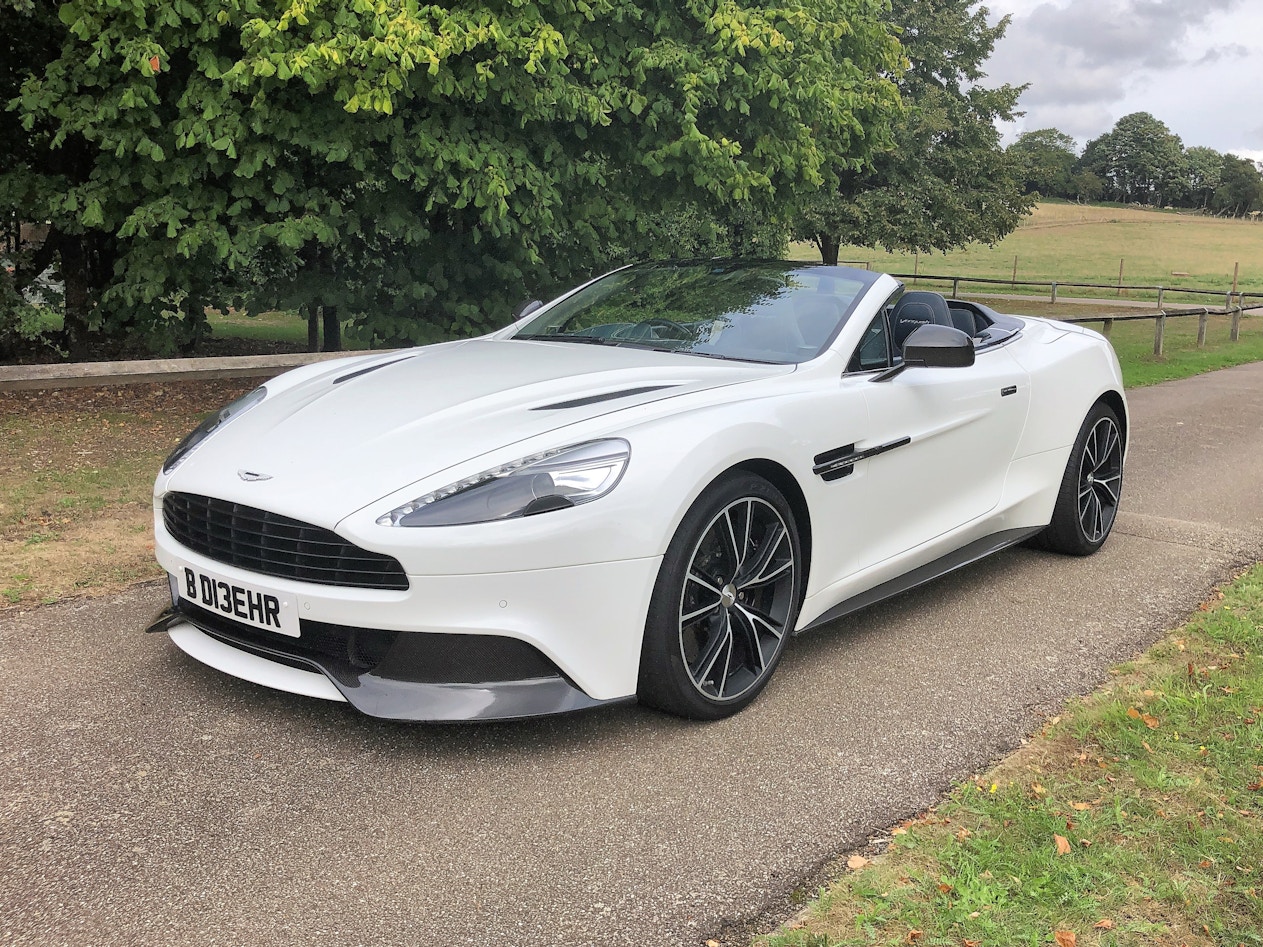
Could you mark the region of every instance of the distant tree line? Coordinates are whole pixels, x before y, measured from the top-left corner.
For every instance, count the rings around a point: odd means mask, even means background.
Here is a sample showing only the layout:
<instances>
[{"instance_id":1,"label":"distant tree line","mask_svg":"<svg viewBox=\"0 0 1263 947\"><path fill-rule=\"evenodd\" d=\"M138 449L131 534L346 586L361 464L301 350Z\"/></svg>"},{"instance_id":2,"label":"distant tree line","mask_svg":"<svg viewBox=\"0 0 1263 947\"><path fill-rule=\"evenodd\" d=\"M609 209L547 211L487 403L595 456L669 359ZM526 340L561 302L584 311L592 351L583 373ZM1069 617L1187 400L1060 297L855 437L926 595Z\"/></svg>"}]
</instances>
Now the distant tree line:
<instances>
[{"instance_id":1,"label":"distant tree line","mask_svg":"<svg viewBox=\"0 0 1263 947\"><path fill-rule=\"evenodd\" d=\"M1180 137L1148 112L1138 112L1122 117L1110 131L1088 142L1081 154L1073 138L1052 127L1023 133L1006 151L1019 165L1024 193L1081 201L1108 201L1195 209L1219 215L1241 217L1263 212L1263 170L1256 162L1202 146L1184 147Z\"/></svg>"}]
</instances>

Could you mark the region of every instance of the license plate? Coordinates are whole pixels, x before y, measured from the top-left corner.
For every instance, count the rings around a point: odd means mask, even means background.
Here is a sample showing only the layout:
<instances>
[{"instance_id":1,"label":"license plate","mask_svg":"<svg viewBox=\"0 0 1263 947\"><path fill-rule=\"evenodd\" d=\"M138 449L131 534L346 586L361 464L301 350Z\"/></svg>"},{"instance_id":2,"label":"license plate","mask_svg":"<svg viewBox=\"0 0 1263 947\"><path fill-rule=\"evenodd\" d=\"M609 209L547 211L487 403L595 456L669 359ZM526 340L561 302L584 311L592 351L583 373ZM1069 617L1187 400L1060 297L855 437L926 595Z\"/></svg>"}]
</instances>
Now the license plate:
<instances>
[{"instance_id":1,"label":"license plate","mask_svg":"<svg viewBox=\"0 0 1263 947\"><path fill-rule=\"evenodd\" d=\"M208 610L220 613L225 617L256 628L293 637L300 637L300 624L293 601L284 596L184 565L175 577L179 597Z\"/></svg>"}]
</instances>

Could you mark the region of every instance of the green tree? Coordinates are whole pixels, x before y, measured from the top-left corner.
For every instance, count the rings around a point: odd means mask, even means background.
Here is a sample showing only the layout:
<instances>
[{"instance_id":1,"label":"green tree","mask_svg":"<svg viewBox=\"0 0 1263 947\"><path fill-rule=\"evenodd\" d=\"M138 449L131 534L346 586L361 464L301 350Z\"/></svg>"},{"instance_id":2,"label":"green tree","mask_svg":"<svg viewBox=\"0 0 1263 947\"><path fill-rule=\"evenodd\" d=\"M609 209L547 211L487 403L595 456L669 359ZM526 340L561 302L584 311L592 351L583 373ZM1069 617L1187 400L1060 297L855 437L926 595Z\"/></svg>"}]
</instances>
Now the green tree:
<instances>
[{"instance_id":1,"label":"green tree","mask_svg":"<svg viewBox=\"0 0 1263 947\"><path fill-rule=\"evenodd\" d=\"M1216 190L1220 185L1224 163L1224 155L1208 147L1194 146L1185 150L1184 163L1186 175L1188 203L1192 206L1207 209Z\"/></svg>"},{"instance_id":2,"label":"green tree","mask_svg":"<svg viewBox=\"0 0 1263 947\"><path fill-rule=\"evenodd\" d=\"M1002 149L995 122L1011 118L1021 87L985 87L983 65L1007 27L1008 17L989 27L985 10L970 0L896 0L891 16L909 63L897 83L906 111L894 129L893 147L880 153L869 167L840 166L838 188L809 198L794 223L795 237L815 243L825 262L836 262L841 243L919 251L944 250L974 241L994 242L1011 231L1032 206L1034 198L1023 196L1018 162Z\"/></svg>"},{"instance_id":3,"label":"green tree","mask_svg":"<svg viewBox=\"0 0 1263 947\"><path fill-rule=\"evenodd\" d=\"M898 102L887 76L897 64L897 47L880 18L881 0L746 0L549 0L529 4L507 0L455 5L399 0L115 0L109 4L71 0L59 12L69 32L58 59L22 87L21 108L28 127L51 126L53 149L80 138L91 148L91 171L49 202L86 229L119 238L119 256L99 309L106 328L166 333L172 323L198 322L203 305L236 299L355 318L359 331L374 341L419 341L480 331L499 323L528 288L546 291L607 263L612 249L644 256L658 234L650 212L685 207L757 216L820 184L834 163L858 165L880 140Z\"/></svg>"},{"instance_id":4,"label":"green tree","mask_svg":"<svg viewBox=\"0 0 1263 947\"><path fill-rule=\"evenodd\" d=\"M0 332L10 340L8 355L18 355L21 342L39 334L22 296L51 265L64 286L64 328L54 337L44 331L47 343L81 356L88 350L90 323L101 291L113 268L116 243L109 234L84 227L76 209L64 207L63 197L72 187L87 180L91 166L91 150L81 135L67 135L51 149L54 133L51 121L27 122L14 110L6 107L31 75L40 73L59 55L67 33L55 6L24 0L0 0L0 216L13 236L12 273L0 272ZM18 332L17 323L25 321L27 328Z\"/></svg>"},{"instance_id":5,"label":"green tree","mask_svg":"<svg viewBox=\"0 0 1263 947\"><path fill-rule=\"evenodd\" d=\"M1023 189L1026 194L1038 192L1042 196L1074 197L1073 178L1077 157L1077 147L1073 138L1054 128L1046 128L1024 133L1007 149L1009 156L1019 163Z\"/></svg>"},{"instance_id":6,"label":"green tree","mask_svg":"<svg viewBox=\"0 0 1263 947\"><path fill-rule=\"evenodd\" d=\"M1263 209L1263 176L1256 162L1227 153L1223 158L1220 182L1213 195L1211 206L1218 213L1233 216L1244 216Z\"/></svg>"},{"instance_id":7,"label":"green tree","mask_svg":"<svg viewBox=\"0 0 1263 947\"><path fill-rule=\"evenodd\" d=\"M1187 177L1182 141L1165 124L1147 112L1136 112L1120 118L1111 131L1089 142L1079 163L1079 169L1092 172L1105 182L1107 197L1118 201L1163 205L1180 196L1182 184Z\"/></svg>"}]
</instances>

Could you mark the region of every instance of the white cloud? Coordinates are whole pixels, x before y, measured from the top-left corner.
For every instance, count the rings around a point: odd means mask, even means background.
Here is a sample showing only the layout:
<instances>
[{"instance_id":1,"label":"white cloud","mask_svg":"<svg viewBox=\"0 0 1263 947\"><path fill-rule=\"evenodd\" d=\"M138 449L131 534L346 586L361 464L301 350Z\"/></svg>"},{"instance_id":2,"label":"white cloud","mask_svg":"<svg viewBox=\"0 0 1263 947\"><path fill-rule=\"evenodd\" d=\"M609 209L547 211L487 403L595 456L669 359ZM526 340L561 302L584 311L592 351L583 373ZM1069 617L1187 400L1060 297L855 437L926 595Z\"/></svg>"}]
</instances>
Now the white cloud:
<instances>
[{"instance_id":1,"label":"white cloud","mask_svg":"<svg viewBox=\"0 0 1263 947\"><path fill-rule=\"evenodd\" d=\"M1263 4L1255 0L993 0L988 4L993 20L1010 13L1014 19L986 69L993 81L1030 85L1018 105L1026 114L1011 131L1056 127L1083 142L1110 129L1118 118L1133 111L1148 111L1166 123L1190 145L1204 145L1222 150L1263 149L1263 127L1257 128L1256 107L1263 84Z\"/></svg>"}]
</instances>

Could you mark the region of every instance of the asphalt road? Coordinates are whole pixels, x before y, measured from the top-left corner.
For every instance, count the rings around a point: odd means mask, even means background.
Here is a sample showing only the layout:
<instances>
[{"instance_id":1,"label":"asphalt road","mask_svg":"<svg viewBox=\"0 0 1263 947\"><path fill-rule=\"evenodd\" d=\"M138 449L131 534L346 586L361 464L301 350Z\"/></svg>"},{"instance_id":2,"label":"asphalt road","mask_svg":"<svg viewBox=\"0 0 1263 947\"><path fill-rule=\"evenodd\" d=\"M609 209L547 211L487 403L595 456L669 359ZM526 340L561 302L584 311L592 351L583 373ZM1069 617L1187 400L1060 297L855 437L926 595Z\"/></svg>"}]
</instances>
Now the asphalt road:
<instances>
[{"instance_id":1,"label":"asphalt road","mask_svg":"<svg viewBox=\"0 0 1263 947\"><path fill-rule=\"evenodd\" d=\"M42 945L464 945L694 945L734 922L772 910L831 857L934 801L950 781L977 771L1015 745L1067 697L1093 689L1111 664L1134 654L1187 616L1215 584L1263 555L1263 365L1252 365L1131 393L1134 429L1124 505L1114 535L1100 555L1082 561L1017 549L794 642L766 695L735 719L707 725L685 723L630 706L527 724L435 727L382 724L356 716L342 706L267 691L192 663L164 638L139 633L166 591L153 585L113 598L64 603L0 622L0 943Z\"/></svg>"}]
</instances>

